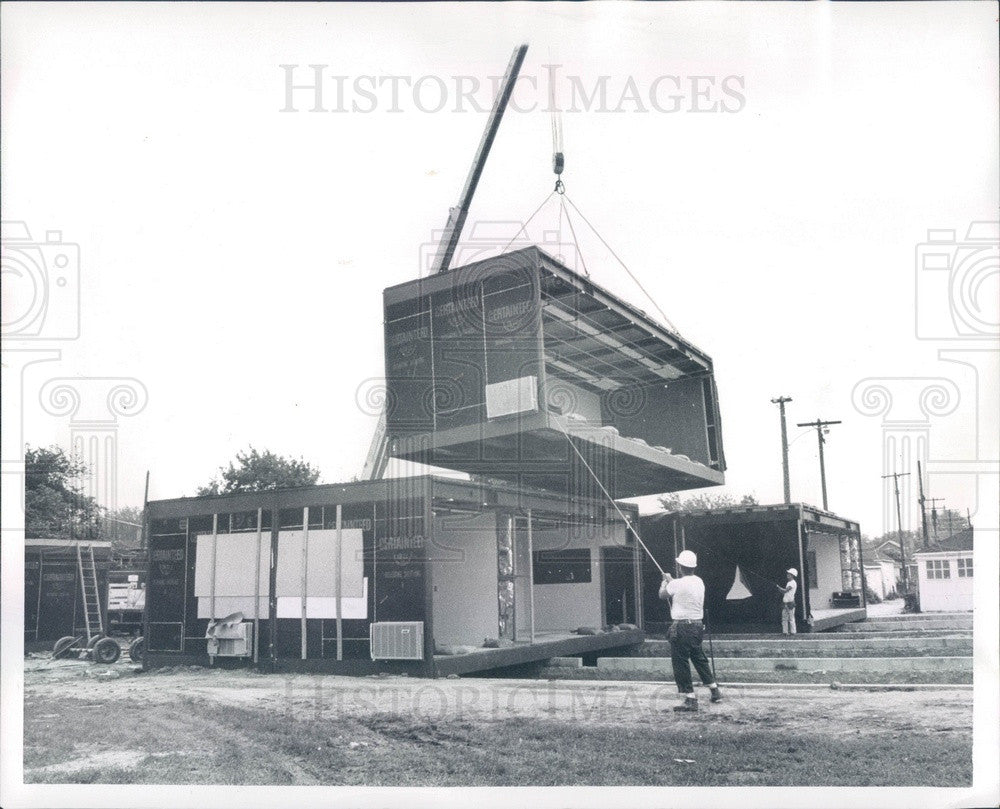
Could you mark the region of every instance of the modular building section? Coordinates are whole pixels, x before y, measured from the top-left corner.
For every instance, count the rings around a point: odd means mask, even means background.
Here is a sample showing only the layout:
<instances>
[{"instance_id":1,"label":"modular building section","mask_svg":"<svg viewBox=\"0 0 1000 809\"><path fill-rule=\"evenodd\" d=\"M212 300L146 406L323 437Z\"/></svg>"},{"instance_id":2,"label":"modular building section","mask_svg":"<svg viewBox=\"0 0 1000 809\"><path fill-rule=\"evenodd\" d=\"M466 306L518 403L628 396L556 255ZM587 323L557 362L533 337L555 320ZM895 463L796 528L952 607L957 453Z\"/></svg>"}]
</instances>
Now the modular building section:
<instances>
[{"instance_id":1,"label":"modular building section","mask_svg":"<svg viewBox=\"0 0 1000 809\"><path fill-rule=\"evenodd\" d=\"M25 542L25 642L52 642L64 637L86 635L86 628L76 539L27 538ZM93 547L102 619L106 627L107 615L108 573L111 544L105 541L81 541L82 548Z\"/></svg>"},{"instance_id":2,"label":"modular building section","mask_svg":"<svg viewBox=\"0 0 1000 809\"><path fill-rule=\"evenodd\" d=\"M594 477L616 498L722 485L725 469L717 395L711 358L681 337L533 246L384 290L387 432L391 456L560 492L570 498L602 495Z\"/></svg>"},{"instance_id":3,"label":"modular building section","mask_svg":"<svg viewBox=\"0 0 1000 809\"><path fill-rule=\"evenodd\" d=\"M426 476L223 496L157 501L148 504L149 564L146 592L146 666L157 666L188 662L221 664L221 657L210 658L206 634L210 621L242 613L251 641L240 665L350 673L401 671L430 676L498 667L634 644L642 640L638 550L632 535L607 501L579 501L568 511L564 499L547 492L528 492L506 486Z\"/></svg>"},{"instance_id":4,"label":"modular building section","mask_svg":"<svg viewBox=\"0 0 1000 809\"><path fill-rule=\"evenodd\" d=\"M785 584L787 568L799 570L795 617L800 631L818 631L865 618L867 604L862 581L863 561L858 524L805 504L783 505L738 507L688 512L661 513L642 517L640 531L642 539L665 568L673 571L675 558L682 549L692 549L698 556L697 572L706 584L705 606L712 630L723 632L781 632L782 591L778 587ZM649 559L643 560L643 597L648 631L664 631L670 619L668 606L657 597L661 576Z\"/></svg>"}]
</instances>

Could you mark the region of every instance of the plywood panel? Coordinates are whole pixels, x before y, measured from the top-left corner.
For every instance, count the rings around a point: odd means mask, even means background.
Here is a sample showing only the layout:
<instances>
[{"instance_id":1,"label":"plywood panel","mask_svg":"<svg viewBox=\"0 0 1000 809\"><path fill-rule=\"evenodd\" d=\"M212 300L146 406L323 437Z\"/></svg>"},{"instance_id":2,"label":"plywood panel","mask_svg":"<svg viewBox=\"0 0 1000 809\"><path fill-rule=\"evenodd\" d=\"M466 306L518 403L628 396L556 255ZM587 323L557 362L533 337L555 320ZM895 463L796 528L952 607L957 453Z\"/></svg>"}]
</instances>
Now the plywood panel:
<instances>
[{"instance_id":1,"label":"plywood panel","mask_svg":"<svg viewBox=\"0 0 1000 809\"><path fill-rule=\"evenodd\" d=\"M367 619L368 579L363 577L360 597L345 597L341 599L341 617L346 620L359 619ZM336 599L331 597L307 597L306 614L309 619L317 618L334 619L336 615ZM301 596L296 597L278 597L277 602L277 618L301 618Z\"/></svg>"},{"instance_id":2,"label":"plywood panel","mask_svg":"<svg viewBox=\"0 0 1000 809\"><path fill-rule=\"evenodd\" d=\"M331 598L335 595L336 547L336 529L309 530L307 566L307 596ZM303 531L281 531L279 535L276 586L277 597L301 597ZM341 595L345 598L361 598L363 590L363 533L361 529L342 529L342 568Z\"/></svg>"},{"instance_id":3,"label":"plywood panel","mask_svg":"<svg viewBox=\"0 0 1000 809\"><path fill-rule=\"evenodd\" d=\"M254 563L257 557L256 543L258 538L257 533L238 533L234 534L220 534L216 538L215 575L215 597L252 597L255 589ZM196 538L195 596L208 597L212 596L212 534L201 534ZM261 534L260 539L261 544L259 578L261 592L266 592L269 573L269 534Z\"/></svg>"},{"instance_id":4,"label":"plywood panel","mask_svg":"<svg viewBox=\"0 0 1000 809\"><path fill-rule=\"evenodd\" d=\"M199 597L197 617L201 619L210 618L221 618L238 611L243 612L245 619L254 619L254 599L250 597L215 597L215 616L212 615L212 599L208 597ZM268 616L268 604L266 596L258 599L259 618L267 620Z\"/></svg>"}]
</instances>

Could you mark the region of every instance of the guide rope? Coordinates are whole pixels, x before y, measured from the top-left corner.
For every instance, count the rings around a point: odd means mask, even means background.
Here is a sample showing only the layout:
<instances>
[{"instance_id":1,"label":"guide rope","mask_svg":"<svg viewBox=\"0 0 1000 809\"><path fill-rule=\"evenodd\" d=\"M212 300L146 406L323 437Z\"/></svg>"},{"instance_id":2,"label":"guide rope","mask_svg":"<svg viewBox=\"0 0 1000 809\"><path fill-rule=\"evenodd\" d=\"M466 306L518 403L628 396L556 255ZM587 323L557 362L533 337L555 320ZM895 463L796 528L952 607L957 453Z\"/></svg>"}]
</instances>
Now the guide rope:
<instances>
[{"instance_id":1,"label":"guide rope","mask_svg":"<svg viewBox=\"0 0 1000 809\"><path fill-rule=\"evenodd\" d=\"M630 530L661 574L667 573L658 562L642 539L639 532L612 497L599 478L572 440L570 435L563 426L557 417L555 422L566 438L570 446L579 458L601 490Z\"/></svg>"}]
</instances>

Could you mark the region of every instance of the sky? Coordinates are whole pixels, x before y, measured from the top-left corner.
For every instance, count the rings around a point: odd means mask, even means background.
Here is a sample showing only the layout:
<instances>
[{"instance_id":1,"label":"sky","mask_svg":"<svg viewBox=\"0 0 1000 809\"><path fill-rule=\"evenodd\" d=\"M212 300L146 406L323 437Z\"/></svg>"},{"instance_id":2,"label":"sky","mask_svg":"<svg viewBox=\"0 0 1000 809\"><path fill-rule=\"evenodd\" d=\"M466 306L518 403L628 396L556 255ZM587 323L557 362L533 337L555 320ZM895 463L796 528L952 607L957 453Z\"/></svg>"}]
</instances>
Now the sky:
<instances>
[{"instance_id":1,"label":"sky","mask_svg":"<svg viewBox=\"0 0 1000 809\"><path fill-rule=\"evenodd\" d=\"M141 505L147 469L152 500L191 495L248 445L309 460L330 483L360 475L377 418L365 399L383 374L382 289L416 278L464 183L491 102L488 77L501 75L515 44L530 43L512 110L505 117L471 209L465 236L476 251L505 242L552 191L550 83L562 115L568 196L639 280L679 332L714 359L728 468L724 492L780 503L782 484L776 395L789 396L791 498L821 504L815 434L795 423L833 419L826 456L830 508L874 536L896 525L883 474L902 472L903 526L916 527L915 460L926 460L926 494L971 515L977 529L977 601L976 772L995 775L995 606L1000 448L998 197L998 51L995 3L160 4L0 4L0 75L3 241L3 401L4 657L19 655L20 544L18 486L22 446L88 441L117 505ZM657 311L597 237L577 223L578 248L594 281L650 313ZM4 666L7 772L18 772L18 666ZM544 247L568 241L551 199L527 232ZM179 793L151 786L142 798L177 806ZM872 797L887 806L914 805L904 790ZM768 792L769 805L802 805L798 796ZM212 800L243 802L247 793L228 789ZM317 104L311 65L320 65L322 97ZM812 801L839 801L828 789Z\"/></svg>"},{"instance_id":2,"label":"sky","mask_svg":"<svg viewBox=\"0 0 1000 809\"><path fill-rule=\"evenodd\" d=\"M3 220L25 223L32 241L4 246L5 400L5 463L22 443L69 445L73 435L114 435L103 464L115 471L117 505L141 505L147 469L152 499L190 495L248 445L309 460L329 483L359 476L377 418L364 399L383 373L381 291L416 277L465 180L491 101L489 76L500 76L516 43L530 43L512 109L505 117L471 209L465 236L498 249L553 190L550 85L562 114L567 194L685 337L714 358L728 467L724 492L770 503L783 499L776 395L787 395L792 499L821 505L816 433L795 423L836 419L825 446L829 508L875 535L896 525L883 473L903 471L904 527L916 527L916 458L927 461L926 495L996 528L999 269L994 225L983 242L965 239L971 223L997 221L997 47L993 4L398 5L3 4ZM78 247L78 285L52 286L43 303L55 313L32 335L6 326L30 308L25 283L7 273L10 250L53 261L47 230ZM579 251L593 280L650 313L657 311L595 234L575 220ZM526 230L536 244L571 242L552 199ZM117 416L104 406L117 378L141 393ZM80 394L79 410L59 406L60 379ZM59 353L16 374L29 348ZM932 250L925 246L931 229L956 232ZM320 102L310 65L322 65Z\"/></svg>"}]
</instances>

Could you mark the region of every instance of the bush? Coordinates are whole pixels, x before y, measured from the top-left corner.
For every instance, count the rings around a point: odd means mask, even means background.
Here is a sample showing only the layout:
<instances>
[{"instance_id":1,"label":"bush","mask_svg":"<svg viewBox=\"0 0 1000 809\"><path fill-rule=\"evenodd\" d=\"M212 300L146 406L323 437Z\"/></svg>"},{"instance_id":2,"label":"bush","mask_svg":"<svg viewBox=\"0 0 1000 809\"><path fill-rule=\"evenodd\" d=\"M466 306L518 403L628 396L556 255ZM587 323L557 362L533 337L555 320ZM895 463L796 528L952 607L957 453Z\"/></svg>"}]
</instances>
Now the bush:
<instances>
[{"instance_id":1,"label":"bush","mask_svg":"<svg viewBox=\"0 0 1000 809\"><path fill-rule=\"evenodd\" d=\"M871 587L866 588L866 598L868 603L872 603L876 604L881 603L882 599Z\"/></svg>"}]
</instances>

